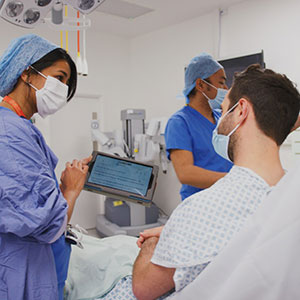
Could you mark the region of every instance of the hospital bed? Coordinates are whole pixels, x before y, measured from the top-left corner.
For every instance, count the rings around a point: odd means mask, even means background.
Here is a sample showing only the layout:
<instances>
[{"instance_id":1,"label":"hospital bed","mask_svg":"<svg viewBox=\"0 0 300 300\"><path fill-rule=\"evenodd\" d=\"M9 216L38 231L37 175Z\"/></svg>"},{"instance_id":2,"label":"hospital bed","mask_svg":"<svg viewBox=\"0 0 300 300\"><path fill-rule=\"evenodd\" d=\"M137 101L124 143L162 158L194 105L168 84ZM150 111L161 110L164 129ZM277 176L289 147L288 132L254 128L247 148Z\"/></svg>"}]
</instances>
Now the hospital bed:
<instances>
[{"instance_id":1,"label":"hospital bed","mask_svg":"<svg viewBox=\"0 0 300 300\"><path fill-rule=\"evenodd\" d=\"M132 274L132 270L133 264L139 252L136 242L137 238L125 235L118 235L101 239L93 237L87 235L83 235L82 244L85 248L72 247L72 250L67 279L65 287L65 295L64 300L90 300L101 297L110 291L121 278Z\"/></svg>"},{"instance_id":2,"label":"hospital bed","mask_svg":"<svg viewBox=\"0 0 300 300\"><path fill-rule=\"evenodd\" d=\"M169 300L284 300L293 300L300 299L300 183L300 163L287 174L271 192L254 215L249 218L244 227L229 243L224 249L204 270L193 282L180 291L171 296ZM67 283L70 293L74 295L79 291L84 294L81 289L88 281L90 289L96 287L94 295L99 294L110 289L114 283L114 275L110 272L116 272L108 265L115 266L116 261L122 261L122 265L117 274L119 279L123 276L131 274L133 262L139 251L135 244L136 238L126 236L104 239L106 244L101 245L105 248L109 246L108 252L115 251L117 256L121 254L121 258L106 262L106 256L102 257L98 270L101 269L102 281L107 275L109 279L100 290L96 278L84 279L86 274L91 273L87 269L85 275L75 270L81 265L82 253L80 248L75 253L74 259L71 258L71 273ZM92 255L89 259L91 267L97 261L96 257ZM94 248L93 243L99 247L99 240L91 241L91 252ZM76 291L71 289L76 285L80 287ZM69 297L66 299L81 299ZM121 248L121 252L116 252ZM125 248L128 253L124 253Z\"/></svg>"}]
</instances>

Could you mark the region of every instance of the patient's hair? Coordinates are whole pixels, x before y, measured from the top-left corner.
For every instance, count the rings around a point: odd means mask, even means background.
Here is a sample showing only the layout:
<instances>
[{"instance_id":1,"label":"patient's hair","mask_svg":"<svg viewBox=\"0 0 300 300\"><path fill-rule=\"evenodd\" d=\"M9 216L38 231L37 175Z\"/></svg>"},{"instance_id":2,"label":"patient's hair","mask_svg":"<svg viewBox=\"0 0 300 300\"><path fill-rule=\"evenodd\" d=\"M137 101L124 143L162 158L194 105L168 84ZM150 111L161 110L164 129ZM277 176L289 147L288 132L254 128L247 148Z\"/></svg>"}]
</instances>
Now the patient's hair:
<instances>
[{"instance_id":1,"label":"patient's hair","mask_svg":"<svg viewBox=\"0 0 300 300\"><path fill-rule=\"evenodd\" d=\"M230 104L230 108L242 98L247 99L253 106L255 116L258 126L264 133L266 135L271 138L279 145L281 145L295 124L296 121L299 114L300 104L300 95L294 84L284 75L275 72L269 69L263 69L258 65L250 65L247 69L240 73L235 74L234 82L229 94Z\"/></svg>"}]
</instances>

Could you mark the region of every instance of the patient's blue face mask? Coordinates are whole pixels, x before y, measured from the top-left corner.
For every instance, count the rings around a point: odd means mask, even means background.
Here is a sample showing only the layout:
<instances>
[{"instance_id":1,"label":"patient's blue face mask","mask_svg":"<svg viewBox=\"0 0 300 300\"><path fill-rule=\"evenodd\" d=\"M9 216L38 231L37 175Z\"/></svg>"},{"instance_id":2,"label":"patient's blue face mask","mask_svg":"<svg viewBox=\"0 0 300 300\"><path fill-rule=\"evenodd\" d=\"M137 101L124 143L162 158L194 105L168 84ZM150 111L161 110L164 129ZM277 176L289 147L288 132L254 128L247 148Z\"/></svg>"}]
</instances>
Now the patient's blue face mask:
<instances>
[{"instance_id":1,"label":"patient's blue face mask","mask_svg":"<svg viewBox=\"0 0 300 300\"><path fill-rule=\"evenodd\" d=\"M204 80L203 80L204 82L212 87L217 90L217 94L215 98L214 99L210 99L206 94L202 92L202 93L208 101L209 105L210 105L211 109L221 109L221 105L224 100L225 97L228 92L228 90L222 88L218 88L208 82Z\"/></svg>"},{"instance_id":2,"label":"patient's blue face mask","mask_svg":"<svg viewBox=\"0 0 300 300\"><path fill-rule=\"evenodd\" d=\"M238 101L234 106L225 113L218 121L216 127L213 132L212 141L213 146L217 154L230 161L232 161L231 160L228 155L228 148L230 137L237 129L240 125L240 123L236 125L234 129L227 135L220 134L218 133L218 129L222 120L232 111L236 108L239 103Z\"/></svg>"}]
</instances>

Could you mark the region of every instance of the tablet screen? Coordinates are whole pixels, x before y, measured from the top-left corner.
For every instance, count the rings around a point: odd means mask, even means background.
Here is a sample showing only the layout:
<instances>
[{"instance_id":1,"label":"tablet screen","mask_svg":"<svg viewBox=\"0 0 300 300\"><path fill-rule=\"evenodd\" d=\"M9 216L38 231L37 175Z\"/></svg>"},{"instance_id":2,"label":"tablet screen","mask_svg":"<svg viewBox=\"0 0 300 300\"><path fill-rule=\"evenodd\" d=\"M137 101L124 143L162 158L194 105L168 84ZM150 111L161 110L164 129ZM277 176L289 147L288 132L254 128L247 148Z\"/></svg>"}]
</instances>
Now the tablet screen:
<instances>
[{"instance_id":1,"label":"tablet screen","mask_svg":"<svg viewBox=\"0 0 300 300\"><path fill-rule=\"evenodd\" d=\"M151 177L152 171L152 167L135 163L133 162L121 160L107 156L97 155L96 159L89 178L87 182L113 188L132 193L144 196L146 195Z\"/></svg>"}]
</instances>

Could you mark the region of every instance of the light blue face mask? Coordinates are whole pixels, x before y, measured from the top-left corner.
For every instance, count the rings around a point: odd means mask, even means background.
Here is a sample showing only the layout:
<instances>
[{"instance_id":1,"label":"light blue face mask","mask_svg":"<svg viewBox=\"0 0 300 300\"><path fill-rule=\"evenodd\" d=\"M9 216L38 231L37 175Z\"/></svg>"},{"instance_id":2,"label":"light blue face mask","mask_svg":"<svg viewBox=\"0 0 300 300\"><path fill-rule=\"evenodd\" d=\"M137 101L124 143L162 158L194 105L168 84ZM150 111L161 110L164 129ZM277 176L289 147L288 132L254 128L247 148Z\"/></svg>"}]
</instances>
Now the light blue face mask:
<instances>
[{"instance_id":1,"label":"light blue face mask","mask_svg":"<svg viewBox=\"0 0 300 300\"><path fill-rule=\"evenodd\" d=\"M225 97L228 92L228 90L221 88L216 88L215 86L204 80L202 80L206 83L217 90L217 94L215 98L214 99L210 99L206 94L202 92L202 93L206 98L207 99L209 104L212 110L213 109L221 109L221 105L224 100Z\"/></svg>"},{"instance_id":2,"label":"light blue face mask","mask_svg":"<svg viewBox=\"0 0 300 300\"><path fill-rule=\"evenodd\" d=\"M212 142L215 152L224 158L230 161L232 161L231 160L228 155L228 148L230 137L237 129L240 125L240 123L236 125L234 129L227 135L219 134L218 131L218 127L219 127L222 120L232 111L236 108L239 103L238 101L233 107L224 114L218 121L216 127L213 132L212 141Z\"/></svg>"}]
</instances>

